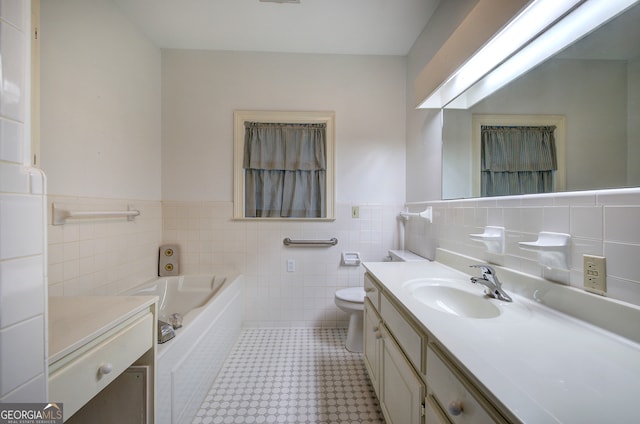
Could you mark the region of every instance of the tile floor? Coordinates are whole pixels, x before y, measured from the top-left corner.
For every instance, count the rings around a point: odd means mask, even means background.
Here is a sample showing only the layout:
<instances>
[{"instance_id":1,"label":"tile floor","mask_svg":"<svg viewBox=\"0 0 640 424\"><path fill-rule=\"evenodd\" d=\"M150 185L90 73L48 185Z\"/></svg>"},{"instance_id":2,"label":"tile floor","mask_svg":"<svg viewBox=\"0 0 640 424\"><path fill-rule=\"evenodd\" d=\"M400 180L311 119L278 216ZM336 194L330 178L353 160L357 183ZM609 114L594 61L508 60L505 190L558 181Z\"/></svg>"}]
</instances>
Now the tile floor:
<instances>
[{"instance_id":1,"label":"tile floor","mask_svg":"<svg viewBox=\"0 0 640 424\"><path fill-rule=\"evenodd\" d=\"M193 424L226 423L290 423L385 424L376 396L367 375L361 354L349 353L343 345L347 329L292 328L288 329L245 329L229 356L196 415Z\"/></svg>"}]
</instances>

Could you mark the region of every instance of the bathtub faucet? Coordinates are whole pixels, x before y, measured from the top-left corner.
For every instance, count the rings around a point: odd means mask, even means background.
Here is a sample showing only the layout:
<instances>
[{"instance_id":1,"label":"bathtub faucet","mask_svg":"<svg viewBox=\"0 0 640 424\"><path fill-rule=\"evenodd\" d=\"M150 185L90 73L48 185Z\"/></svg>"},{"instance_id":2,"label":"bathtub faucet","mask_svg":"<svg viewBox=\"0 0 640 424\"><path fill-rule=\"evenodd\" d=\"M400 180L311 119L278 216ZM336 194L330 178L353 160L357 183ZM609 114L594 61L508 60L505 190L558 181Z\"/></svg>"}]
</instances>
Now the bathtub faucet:
<instances>
[{"instance_id":1,"label":"bathtub faucet","mask_svg":"<svg viewBox=\"0 0 640 424\"><path fill-rule=\"evenodd\" d=\"M482 271L482 277L471 277L471 283L478 284L484 286L484 290L487 295L493 298L504 301L512 302L512 298L504 291L493 268L485 264L479 265L472 265L469 267L480 268Z\"/></svg>"},{"instance_id":2,"label":"bathtub faucet","mask_svg":"<svg viewBox=\"0 0 640 424\"><path fill-rule=\"evenodd\" d=\"M162 344L170 340L175 337L175 331L172 325L163 321L159 320L157 321L158 329L158 343Z\"/></svg>"}]
</instances>

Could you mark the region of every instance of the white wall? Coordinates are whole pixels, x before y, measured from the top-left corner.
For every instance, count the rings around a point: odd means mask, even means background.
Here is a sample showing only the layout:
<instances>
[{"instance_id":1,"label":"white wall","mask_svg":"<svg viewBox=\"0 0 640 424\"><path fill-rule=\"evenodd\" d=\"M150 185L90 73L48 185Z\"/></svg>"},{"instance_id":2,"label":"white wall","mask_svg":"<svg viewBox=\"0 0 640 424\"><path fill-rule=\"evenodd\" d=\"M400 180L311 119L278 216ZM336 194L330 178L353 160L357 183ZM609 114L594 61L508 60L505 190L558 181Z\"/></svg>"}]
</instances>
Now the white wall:
<instances>
[{"instance_id":1,"label":"white wall","mask_svg":"<svg viewBox=\"0 0 640 424\"><path fill-rule=\"evenodd\" d=\"M345 250L359 251L364 260L383 260L389 249L398 247L398 229L396 217L404 202L405 148L405 106L406 65L404 57L284 54L164 50L162 71L163 87L163 207L164 241L180 243L182 250L182 273L223 272L226 267L234 267L244 273L247 286L246 326L333 326L346 324L347 316L336 308L333 301L335 289L362 284L362 269L340 266L340 253ZM232 221L233 109L264 110L330 110L336 112L336 174L337 218L333 223ZM282 243L284 237L311 239L339 238L338 246L329 248L285 248ZM287 259L296 260L296 272L286 272ZM360 206L360 219L351 218L351 205Z\"/></svg>"},{"instance_id":2,"label":"white wall","mask_svg":"<svg viewBox=\"0 0 640 424\"><path fill-rule=\"evenodd\" d=\"M52 202L65 209L90 211L111 210L126 210L129 204L142 212L133 223L122 219L76 221L60 226L49 225L49 295L114 294L157 275L157 250L161 240L161 53L120 11L110 0L41 1L41 165L48 176L49 210Z\"/></svg>"},{"instance_id":3,"label":"white wall","mask_svg":"<svg viewBox=\"0 0 640 424\"><path fill-rule=\"evenodd\" d=\"M442 187L441 181L442 133L442 115L440 110L419 110L415 108L414 81L425 66L477 2L477 0L449 0L442 1L409 52L407 59L407 91L406 100L407 120L406 124L407 132L406 149L407 155L406 182L406 201L410 202L428 199L440 199Z\"/></svg>"},{"instance_id":4,"label":"white wall","mask_svg":"<svg viewBox=\"0 0 640 424\"><path fill-rule=\"evenodd\" d=\"M233 113L234 109L263 110L330 110L336 113L337 202L404 202L405 122L405 57L250 53L173 50L164 50L162 64L163 104L163 200L228 201L232 199Z\"/></svg>"},{"instance_id":5,"label":"white wall","mask_svg":"<svg viewBox=\"0 0 640 424\"><path fill-rule=\"evenodd\" d=\"M46 238L44 222L46 185L44 175L38 170L29 168L30 148L30 85L28 77L30 73L30 2L3 0L0 4L0 49L2 82L0 88L0 338L0 402L45 402L47 390L46 370L47 350L45 343L46 315Z\"/></svg>"},{"instance_id":6,"label":"white wall","mask_svg":"<svg viewBox=\"0 0 640 424\"><path fill-rule=\"evenodd\" d=\"M68 195L105 198L160 199L160 157L160 52L109 0L67 0L63 1L41 1L41 100L42 166L49 178L49 193L53 195Z\"/></svg>"}]
</instances>

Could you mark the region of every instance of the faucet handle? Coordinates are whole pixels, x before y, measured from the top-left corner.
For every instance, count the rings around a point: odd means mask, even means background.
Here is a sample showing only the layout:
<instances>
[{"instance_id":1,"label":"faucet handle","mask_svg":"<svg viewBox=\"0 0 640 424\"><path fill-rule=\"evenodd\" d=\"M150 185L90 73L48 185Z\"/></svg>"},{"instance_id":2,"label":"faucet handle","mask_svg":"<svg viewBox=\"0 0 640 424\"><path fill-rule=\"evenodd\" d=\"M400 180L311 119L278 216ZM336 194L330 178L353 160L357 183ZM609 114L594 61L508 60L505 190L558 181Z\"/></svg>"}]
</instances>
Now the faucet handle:
<instances>
[{"instance_id":1,"label":"faucet handle","mask_svg":"<svg viewBox=\"0 0 640 424\"><path fill-rule=\"evenodd\" d=\"M483 274L491 275L495 276L496 274L493 268L490 266L486 264L473 264L475 265L470 265L470 267L475 268L480 268Z\"/></svg>"}]
</instances>

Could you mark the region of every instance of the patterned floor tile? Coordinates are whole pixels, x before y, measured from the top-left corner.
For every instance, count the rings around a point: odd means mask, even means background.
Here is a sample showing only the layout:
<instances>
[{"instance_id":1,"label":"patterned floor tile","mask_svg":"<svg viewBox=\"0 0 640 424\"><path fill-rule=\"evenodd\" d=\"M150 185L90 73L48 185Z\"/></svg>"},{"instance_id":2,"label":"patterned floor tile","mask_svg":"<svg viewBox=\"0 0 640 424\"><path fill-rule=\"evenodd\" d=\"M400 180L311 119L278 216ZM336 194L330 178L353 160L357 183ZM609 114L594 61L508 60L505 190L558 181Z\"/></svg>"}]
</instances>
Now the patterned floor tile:
<instances>
[{"instance_id":1,"label":"patterned floor tile","mask_svg":"<svg viewBox=\"0 0 640 424\"><path fill-rule=\"evenodd\" d=\"M286 423L385 424L376 396L367 375L361 355L348 352L343 345L346 334L346 329L295 328L291 329L245 329L228 358L194 419L193 424Z\"/></svg>"}]
</instances>

